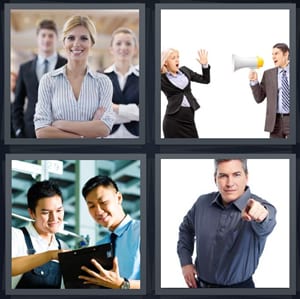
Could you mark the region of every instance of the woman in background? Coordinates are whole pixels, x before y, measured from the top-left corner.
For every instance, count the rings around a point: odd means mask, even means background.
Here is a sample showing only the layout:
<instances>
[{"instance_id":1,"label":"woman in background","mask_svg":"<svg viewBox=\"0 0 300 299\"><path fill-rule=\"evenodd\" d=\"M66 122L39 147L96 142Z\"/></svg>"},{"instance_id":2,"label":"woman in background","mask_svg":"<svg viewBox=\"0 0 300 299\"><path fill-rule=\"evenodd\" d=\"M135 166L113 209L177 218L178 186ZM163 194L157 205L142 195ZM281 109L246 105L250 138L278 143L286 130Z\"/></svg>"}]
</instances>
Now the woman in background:
<instances>
[{"instance_id":1,"label":"woman in background","mask_svg":"<svg viewBox=\"0 0 300 299\"><path fill-rule=\"evenodd\" d=\"M131 29L121 27L115 30L112 34L110 49L110 51L113 56L114 63L103 72L111 79L113 86L113 109L116 118L111 133L107 138L137 138L139 135L139 71L138 67L133 65L133 59L138 51L138 45L136 36Z\"/></svg>"},{"instance_id":2,"label":"woman in background","mask_svg":"<svg viewBox=\"0 0 300 299\"><path fill-rule=\"evenodd\" d=\"M167 97L168 102L163 122L163 132L165 138L199 138L194 119L194 113L200 106L191 91L191 81L207 84L210 82L210 67L208 64L207 51L202 49L198 51L198 61L202 66L202 75L199 74L191 70L185 66L179 67L179 51L175 49L170 48L165 50L161 54L161 89Z\"/></svg>"},{"instance_id":3,"label":"woman in background","mask_svg":"<svg viewBox=\"0 0 300 299\"><path fill-rule=\"evenodd\" d=\"M112 94L113 90L111 82L105 75L92 71L87 64L89 54L92 47L95 43L96 31L95 25L88 17L80 16L73 16L64 23L63 34L63 44L68 61L66 65L58 69L45 74L42 78L39 85L38 98L34 120L37 138L89 138L104 137L109 134L114 121L114 117L112 107Z\"/></svg>"}]
</instances>

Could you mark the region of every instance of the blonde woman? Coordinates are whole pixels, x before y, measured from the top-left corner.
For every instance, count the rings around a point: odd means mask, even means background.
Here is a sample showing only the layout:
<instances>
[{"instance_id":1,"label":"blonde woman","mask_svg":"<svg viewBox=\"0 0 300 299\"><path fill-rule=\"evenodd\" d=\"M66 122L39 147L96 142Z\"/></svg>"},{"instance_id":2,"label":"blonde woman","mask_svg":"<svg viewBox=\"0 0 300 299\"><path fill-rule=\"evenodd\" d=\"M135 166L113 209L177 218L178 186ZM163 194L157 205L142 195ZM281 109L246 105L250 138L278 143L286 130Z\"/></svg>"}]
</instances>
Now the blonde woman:
<instances>
[{"instance_id":1,"label":"blonde woman","mask_svg":"<svg viewBox=\"0 0 300 299\"><path fill-rule=\"evenodd\" d=\"M95 44L96 30L94 23L88 17L80 16L73 16L64 23L63 34L63 45L68 61L66 65L43 76L40 82L38 94L38 100L34 120L37 138L89 138L104 137L109 134L114 121L114 117L112 107L112 97L113 89L111 81L105 75L94 72L90 69L87 63L91 48Z\"/></svg>"},{"instance_id":2,"label":"blonde woman","mask_svg":"<svg viewBox=\"0 0 300 299\"><path fill-rule=\"evenodd\" d=\"M113 110L115 113L116 118L111 133L107 138L137 138L139 135L139 71L138 67L133 65L133 60L138 52L138 44L137 39L134 33L130 28L120 27L115 30L112 34L110 49L111 55L112 53L114 63L103 72L112 80L114 90L113 93Z\"/></svg>"},{"instance_id":3,"label":"blonde woman","mask_svg":"<svg viewBox=\"0 0 300 299\"><path fill-rule=\"evenodd\" d=\"M199 74L191 70L185 66L179 67L179 51L175 49L170 48L165 50L161 54L161 89L167 97L168 102L163 122L163 132L165 138L198 138L198 134L194 120L194 113L200 106L191 91L191 81L207 84L210 82L210 67L208 64L207 51L202 49L198 51L198 61L202 66L202 75Z\"/></svg>"}]
</instances>

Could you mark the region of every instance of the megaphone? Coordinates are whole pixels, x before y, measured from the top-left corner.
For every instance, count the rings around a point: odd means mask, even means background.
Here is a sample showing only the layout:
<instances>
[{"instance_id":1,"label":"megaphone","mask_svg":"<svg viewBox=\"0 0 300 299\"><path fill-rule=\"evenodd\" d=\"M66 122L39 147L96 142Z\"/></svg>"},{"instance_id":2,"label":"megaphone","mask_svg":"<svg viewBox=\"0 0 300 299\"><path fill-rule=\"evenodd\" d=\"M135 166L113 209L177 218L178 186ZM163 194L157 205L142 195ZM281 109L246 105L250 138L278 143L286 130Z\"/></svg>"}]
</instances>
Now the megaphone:
<instances>
[{"instance_id":1,"label":"megaphone","mask_svg":"<svg viewBox=\"0 0 300 299\"><path fill-rule=\"evenodd\" d=\"M243 57L236 55L233 54L232 57L233 67L233 71L235 71L239 69L244 68L257 69L263 66L264 62L263 58L259 57L260 56L250 57Z\"/></svg>"}]
</instances>

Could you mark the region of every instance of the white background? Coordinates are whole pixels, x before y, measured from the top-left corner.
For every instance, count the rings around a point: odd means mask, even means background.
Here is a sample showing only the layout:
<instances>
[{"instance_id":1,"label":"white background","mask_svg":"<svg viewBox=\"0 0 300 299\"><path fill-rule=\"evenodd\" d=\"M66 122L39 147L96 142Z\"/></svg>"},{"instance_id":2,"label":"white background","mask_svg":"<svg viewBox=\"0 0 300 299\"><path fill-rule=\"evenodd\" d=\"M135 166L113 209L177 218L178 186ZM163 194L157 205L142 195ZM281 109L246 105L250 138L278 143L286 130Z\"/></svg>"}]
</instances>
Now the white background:
<instances>
[{"instance_id":1,"label":"white background","mask_svg":"<svg viewBox=\"0 0 300 299\"><path fill-rule=\"evenodd\" d=\"M161 159L161 288L184 288L186 286L181 273L181 269L177 253L177 245L179 226L188 211L199 196L213 191L217 191L214 181L214 163L213 159ZM290 176L288 159L248 159L248 184L252 193L266 200L275 206L277 210L277 224L272 233L268 236L265 248L259 262L258 267L253 277L256 287L273 288L289 288L289 267L290 263L289 246L289 211L290 199L289 186Z\"/></svg>"},{"instance_id":2,"label":"white background","mask_svg":"<svg viewBox=\"0 0 300 299\"><path fill-rule=\"evenodd\" d=\"M189 9L185 10L179 9L161 9L161 50L168 48L175 48L179 50L180 60L180 66L184 65L196 72L201 73L201 66L196 59L198 50L202 48L208 50L208 57L211 68L211 84L192 83L192 92L197 99L201 107L195 114L195 120L200 138L269 138L269 133L264 132L265 113L266 103L257 104L253 98L248 79L249 69L245 68L233 72L232 54L244 57L254 57L259 56L264 59L264 66L258 70L258 76L260 81L264 70L274 67L272 59L272 47L279 42L283 42L289 45L289 10L279 9L259 9L238 9L234 10L230 9ZM161 91L161 122L164 116L167 100Z\"/></svg>"}]
</instances>

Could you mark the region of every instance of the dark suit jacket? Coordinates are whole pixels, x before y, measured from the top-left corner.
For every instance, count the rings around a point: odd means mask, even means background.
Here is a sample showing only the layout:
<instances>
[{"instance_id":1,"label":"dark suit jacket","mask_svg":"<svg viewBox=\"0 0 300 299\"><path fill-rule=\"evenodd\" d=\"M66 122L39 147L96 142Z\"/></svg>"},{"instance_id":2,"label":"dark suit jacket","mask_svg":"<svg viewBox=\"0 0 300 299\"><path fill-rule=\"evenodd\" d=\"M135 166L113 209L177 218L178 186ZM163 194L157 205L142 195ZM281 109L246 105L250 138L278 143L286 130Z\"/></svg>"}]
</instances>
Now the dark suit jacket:
<instances>
[{"instance_id":1,"label":"dark suit jacket","mask_svg":"<svg viewBox=\"0 0 300 299\"><path fill-rule=\"evenodd\" d=\"M189 82L187 86L183 89L178 88L171 83L165 74L161 74L161 89L167 97L168 102L166 110L166 115L170 115L174 114L179 111L184 95L185 95L191 107L194 111L201 107L200 106L191 91L191 81L207 84L210 82L210 66L207 68L202 68L203 76L197 73L184 66L179 69L187 76Z\"/></svg>"},{"instance_id":2,"label":"dark suit jacket","mask_svg":"<svg viewBox=\"0 0 300 299\"><path fill-rule=\"evenodd\" d=\"M261 83L255 85L251 87L255 101L259 103L263 102L266 97L267 99L266 117L265 124L265 131L272 132L274 129L276 118L277 107L278 99L278 81L277 77L278 71L277 67L265 71L262 78Z\"/></svg>"},{"instance_id":3,"label":"dark suit jacket","mask_svg":"<svg viewBox=\"0 0 300 299\"><path fill-rule=\"evenodd\" d=\"M133 103L139 106L139 77L132 73L128 76L123 90L121 90L118 79L117 75L114 71L107 73L105 73L111 80L113 84L113 97L112 102L115 104L128 104ZM139 121L132 121L128 123L124 123L124 125L129 132L136 136L139 136ZM115 132L120 126L120 124L115 124L111 130L111 134Z\"/></svg>"},{"instance_id":4,"label":"dark suit jacket","mask_svg":"<svg viewBox=\"0 0 300 299\"><path fill-rule=\"evenodd\" d=\"M38 88L39 82L36 74L36 70L37 56L36 58L21 65L20 68L16 85L15 100L13 106L13 124L15 132L19 129L21 129L22 134L18 137L31 138L36 138L34 127L33 118L35 111L35 106L37 101L38 93ZM55 69L60 67L66 64L67 60L58 54L57 64L56 62ZM26 110L24 110L24 106L26 97L28 100L28 102Z\"/></svg>"}]
</instances>

